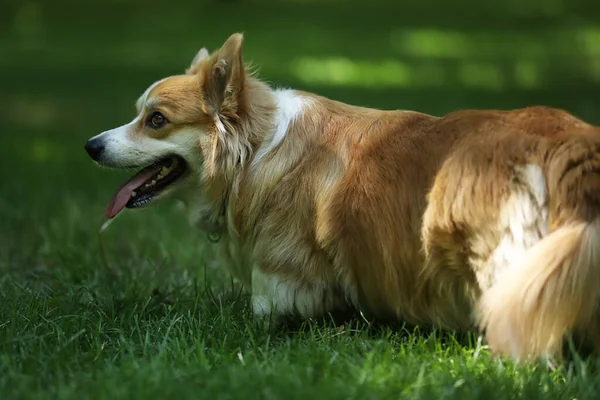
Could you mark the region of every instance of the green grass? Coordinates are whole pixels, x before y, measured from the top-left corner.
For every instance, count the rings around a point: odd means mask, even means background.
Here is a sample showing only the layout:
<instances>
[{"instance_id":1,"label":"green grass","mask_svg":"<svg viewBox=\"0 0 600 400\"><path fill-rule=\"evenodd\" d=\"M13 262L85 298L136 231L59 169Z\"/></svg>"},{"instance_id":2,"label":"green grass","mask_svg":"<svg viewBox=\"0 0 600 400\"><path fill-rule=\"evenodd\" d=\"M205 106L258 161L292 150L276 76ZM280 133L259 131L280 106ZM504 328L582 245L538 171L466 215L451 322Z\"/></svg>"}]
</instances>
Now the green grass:
<instances>
[{"instance_id":1,"label":"green grass","mask_svg":"<svg viewBox=\"0 0 600 400\"><path fill-rule=\"evenodd\" d=\"M256 63L265 79L357 104L387 108L407 108L440 115L458 108L515 108L537 103L561 107L598 124L598 95L600 87L599 8L583 0L507 2L492 10L476 0L461 0L462 12L441 1L408 1L395 5L384 2L344 4L338 2L290 1L278 6L257 1L210 3L195 2L167 8L154 1L89 2L15 3L4 10L0 26L0 107L3 111L0 155L0 399L74 398L325 399L368 399L391 398L424 399L593 399L600 382L591 363L577 361L551 372L540 366L518 366L492 358L475 336L459 340L449 335L416 332L388 326L373 326L359 320L338 327L326 321L312 321L297 328L270 330L251 319L247 297L219 266L203 233L192 230L174 204L165 204L149 210L125 213L100 237L104 206L116 185L129 174L97 169L82 150L86 138L131 119L134 99L154 80L183 70L201 45L214 48L233 31L246 32L246 57Z\"/></svg>"},{"instance_id":2,"label":"green grass","mask_svg":"<svg viewBox=\"0 0 600 400\"><path fill-rule=\"evenodd\" d=\"M28 232L37 242L35 247L13 253L11 258L16 261L10 278L2 279L0 299L0 398L185 398L230 399L244 398L289 399L312 397L335 399L403 398L418 399L535 398L595 398L597 377L591 375L584 364L576 364L550 374L542 367L516 367L512 364L491 359L475 337L459 342L449 335L425 334L369 325L359 320L340 327L317 320L295 329L270 330L253 321L249 313L247 300L219 269L206 264L200 237L187 235L174 210L163 210L162 217L132 213L115 222L102 242L106 246L107 260L103 263L93 223L80 219L84 209L73 204L56 215L45 232Z\"/></svg>"}]
</instances>

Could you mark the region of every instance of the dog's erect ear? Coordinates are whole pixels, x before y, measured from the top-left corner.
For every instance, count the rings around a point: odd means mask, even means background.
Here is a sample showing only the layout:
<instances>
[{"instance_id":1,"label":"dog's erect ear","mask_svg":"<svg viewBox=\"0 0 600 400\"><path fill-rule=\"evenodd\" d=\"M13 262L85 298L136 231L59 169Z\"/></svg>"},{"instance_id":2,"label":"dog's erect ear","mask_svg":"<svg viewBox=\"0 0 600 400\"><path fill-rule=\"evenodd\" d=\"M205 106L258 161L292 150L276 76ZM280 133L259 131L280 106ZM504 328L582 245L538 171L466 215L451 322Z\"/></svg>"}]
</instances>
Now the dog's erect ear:
<instances>
[{"instance_id":1,"label":"dog's erect ear","mask_svg":"<svg viewBox=\"0 0 600 400\"><path fill-rule=\"evenodd\" d=\"M209 53L207 49L203 48L198 51L198 52L193 59L190 65L186 70L186 74L193 74L197 73L197 69L198 65L209 58Z\"/></svg>"},{"instance_id":2,"label":"dog's erect ear","mask_svg":"<svg viewBox=\"0 0 600 400\"><path fill-rule=\"evenodd\" d=\"M230 36L220 49L211 57L210 68L205 68L205 88L205 101L214 114L218 114L224 102L228 95L235 95L240 92L244 84L245 75L242 52L243 42L243 34L237 33Z\"/></svg>"}]
</instances>

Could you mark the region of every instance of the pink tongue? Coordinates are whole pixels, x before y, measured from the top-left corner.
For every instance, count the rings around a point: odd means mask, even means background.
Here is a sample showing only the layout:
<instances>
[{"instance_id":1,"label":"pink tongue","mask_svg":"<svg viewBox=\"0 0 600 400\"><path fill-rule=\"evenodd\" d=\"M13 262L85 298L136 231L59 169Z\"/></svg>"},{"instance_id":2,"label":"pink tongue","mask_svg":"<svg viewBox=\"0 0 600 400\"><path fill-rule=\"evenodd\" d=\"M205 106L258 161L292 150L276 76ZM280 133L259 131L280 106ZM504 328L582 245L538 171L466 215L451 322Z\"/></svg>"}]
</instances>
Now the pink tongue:
<instances>
[{"instance_id":1,"label":"pink tongue","mask_svg":"<svg viewBox=\"0 0 600 400\"><path fill-rule=\"evenodd\" d=\"M157 166L156 168L145 170L136 175L131 179L119 187L109 202L106 209L106 214L107 218L111 219L124 209L127 203L131 197L133 192L161 170L161 166Z\"/></svg>"}]
</instances>

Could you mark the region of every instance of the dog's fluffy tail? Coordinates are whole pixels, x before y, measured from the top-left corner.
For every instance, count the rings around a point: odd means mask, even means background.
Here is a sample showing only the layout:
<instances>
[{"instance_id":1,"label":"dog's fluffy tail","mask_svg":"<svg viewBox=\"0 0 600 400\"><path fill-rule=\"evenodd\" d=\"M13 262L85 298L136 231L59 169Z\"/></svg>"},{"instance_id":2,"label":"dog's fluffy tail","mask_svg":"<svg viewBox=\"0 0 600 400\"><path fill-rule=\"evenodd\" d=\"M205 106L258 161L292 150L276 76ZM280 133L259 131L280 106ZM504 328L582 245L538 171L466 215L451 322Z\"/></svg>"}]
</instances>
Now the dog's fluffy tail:
<instances>
[{"instance_id":1,"label":"dog's fluffy tail","mask_svg":"<svg viewBox=\"0 0 600 400\"><path fill-rule=\"evenodd\" d=\"M523 257L495 282L491 288L483 293L481 308L482 326L486 332L486 338L492 352L511 357L518 361L535 358L560 356L564 339L569 332L587 335L585 339L597 341L600 336L600 331L593 332L597 329L600 293L600 143L597 138L585 137L570 137L547 154L546 174L550 211L550 233L526 251Z\"/></svg>"}]
</instances>

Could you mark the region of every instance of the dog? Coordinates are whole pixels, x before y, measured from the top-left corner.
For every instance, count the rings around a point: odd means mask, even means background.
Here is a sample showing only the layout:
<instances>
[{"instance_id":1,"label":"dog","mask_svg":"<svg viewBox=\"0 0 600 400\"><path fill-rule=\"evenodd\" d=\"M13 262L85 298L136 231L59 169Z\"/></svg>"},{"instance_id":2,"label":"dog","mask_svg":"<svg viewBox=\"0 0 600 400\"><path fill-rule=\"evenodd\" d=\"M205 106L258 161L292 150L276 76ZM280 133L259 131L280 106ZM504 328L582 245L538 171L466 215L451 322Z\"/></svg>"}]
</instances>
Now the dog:
<instances>
[{"instance_id":1,"label":"dog","mask_svg":"<svg viewBox=\"0 0 600 400\"><path fill-rule=\"evenodd\" d=\"M219 246L222 263L250 290L253 315L258 316L317 318L338 309L353 308L374 319L390 319L457 332L482 332L492 354L522 362L561 357L564 340L572 336L599 348L600 238L600 130L565 111L541 106L510 110L458 110L441 117L405 110L378 110L347 104L304 91L271 87L257 77L243 60L243 34L235 33L213 54L203 47L181 73L155 82L137 99L137 116L129 123L94 136L85 143L85 150L98 165L113 168L140 168L140 172L116 190L105 211L110 220L125 208L137 209L168 199L181 199L194 226L220 238Z\"/></svg>"}]
</instances>

